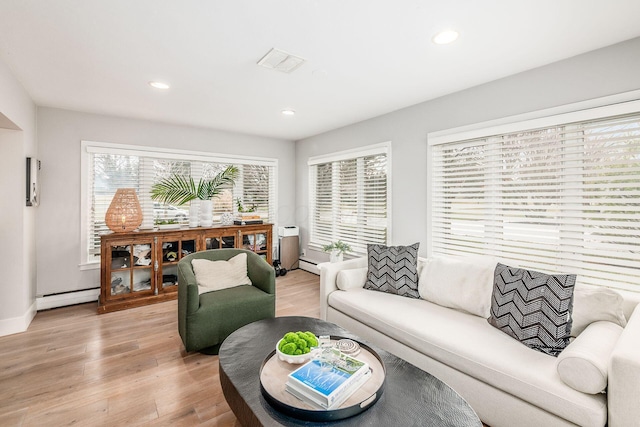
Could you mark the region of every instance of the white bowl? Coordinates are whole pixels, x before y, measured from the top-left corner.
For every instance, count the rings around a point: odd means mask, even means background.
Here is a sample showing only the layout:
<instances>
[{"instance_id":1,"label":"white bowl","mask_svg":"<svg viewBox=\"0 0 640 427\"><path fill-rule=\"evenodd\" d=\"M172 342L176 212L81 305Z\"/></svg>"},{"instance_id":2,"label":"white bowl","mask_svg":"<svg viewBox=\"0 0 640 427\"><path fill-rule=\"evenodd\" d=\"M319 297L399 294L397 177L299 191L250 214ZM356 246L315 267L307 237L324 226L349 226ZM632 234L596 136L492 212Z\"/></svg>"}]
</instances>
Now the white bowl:
<instances>
[{"instance_id":1,"label":"white bowl","mask_svg":"<svg viewBox=\"0 0 640 427\"><path fill-rule=\"evenodd\" d=\"M310 360L312 356L312 352L300 355L288 355L283 353L279 350L279 346L282 339L277 342L276 348L276 352L280 360L292 364L300 364L305 363Z\"/></svg>"}]
</instances>

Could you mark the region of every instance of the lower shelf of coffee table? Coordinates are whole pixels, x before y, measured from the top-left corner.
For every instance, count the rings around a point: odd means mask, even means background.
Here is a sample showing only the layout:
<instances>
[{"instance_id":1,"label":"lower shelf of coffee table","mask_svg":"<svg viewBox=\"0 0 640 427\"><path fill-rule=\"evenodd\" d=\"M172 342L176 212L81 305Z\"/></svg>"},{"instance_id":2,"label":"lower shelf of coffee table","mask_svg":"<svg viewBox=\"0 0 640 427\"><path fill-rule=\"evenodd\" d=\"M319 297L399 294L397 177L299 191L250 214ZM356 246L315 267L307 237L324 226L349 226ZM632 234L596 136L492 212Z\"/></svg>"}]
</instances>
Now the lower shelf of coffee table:
<instances>
[{"instance_id":1,"label":"lower shelf of coffee table","mask_svg":"<svg viewBox=\"0 0 640 427\"><path fill-rule=\"evenodd\" d=\"M287 415L300 419L317 422L339 420L359 414L373 405L380 397L383 391L386 372L383 362L376 352L364 344L360 343L361 350L356 358L368 363L373 375L339 407L331 410L325 410L314 408L286 391L285 387L288 374L301 366L300 364L292 364L279 360L274 349L266 358L260 371L260 380L262 393L266 400L277 410ZM332 342L343 338L338 336L331 336Z\"/></svg>"}]
</instances>

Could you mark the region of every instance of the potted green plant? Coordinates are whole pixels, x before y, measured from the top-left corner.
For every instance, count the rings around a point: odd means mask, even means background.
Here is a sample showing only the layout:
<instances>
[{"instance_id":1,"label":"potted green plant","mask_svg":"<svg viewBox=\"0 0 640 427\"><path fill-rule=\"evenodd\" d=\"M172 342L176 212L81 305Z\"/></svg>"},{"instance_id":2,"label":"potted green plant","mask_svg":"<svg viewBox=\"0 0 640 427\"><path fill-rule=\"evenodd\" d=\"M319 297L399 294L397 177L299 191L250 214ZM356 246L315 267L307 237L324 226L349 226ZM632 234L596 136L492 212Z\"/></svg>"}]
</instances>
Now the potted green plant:
<instances>
[{"instance_id":1,"label":"potted green plant","mask_svg":"<svg viewBox=\"0 0 640 427\"><path fill-rule=\"evenodd\" d=\"M350 245L340 240L327 245L324 245L322 249L330 254L330 262L339 262L343 260L343 256L345 252L351 251Z\"/></svg>"},{"instance_id":2,"label":"potted green plant","mask_svg":"<svg viewBox=\"0 0 640 427\"><path fill-rule=\"evenodd\" d=\"M213 221L213 203L212 198L216 196L220 193L222 187L229 184L234 185L239 169L235 166L229 166L212 178L208 179L200 179L197 184L192 177L178 174L174 174L161 180L153 185L151 189L151 198L162 203L181 205L191 201L189 226L193 227L199 224L193 220L198 219L197 207L192 201L200 200L199 212L200 210L199 226L211 226Z\"/></svg>"},{"instance_id":3,"label":"potted green plant","mask_svg":"<svg viewBox=\"0 0 640 427\"><path fill-rule=\"evenodd\" d=\"M257 204L253 204L245 207L240 197L236 198L236 202L238 213L252 213L256 211L257 209Z\"/></svg>"}]
</instances>

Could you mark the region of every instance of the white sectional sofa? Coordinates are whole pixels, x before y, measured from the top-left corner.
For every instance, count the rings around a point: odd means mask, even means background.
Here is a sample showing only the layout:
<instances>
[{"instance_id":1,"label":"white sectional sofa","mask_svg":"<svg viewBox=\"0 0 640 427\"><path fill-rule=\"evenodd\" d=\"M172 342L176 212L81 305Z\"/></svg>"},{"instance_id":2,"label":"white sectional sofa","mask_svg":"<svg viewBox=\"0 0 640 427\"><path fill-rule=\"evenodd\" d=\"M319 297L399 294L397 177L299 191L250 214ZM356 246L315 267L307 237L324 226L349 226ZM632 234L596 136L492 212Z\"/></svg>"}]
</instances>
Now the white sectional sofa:
<instances>
[{"instance_id":1,"label":"white sectional sofa","mask_svg":"<svg viewBox=\"0 0 640 427\"><path fill-rule=\"evenodd\" d=\"M448 295L438 300L440 304L424 299L425 289L442 289L442 283L432 286L427 282L435 277L445 278L466 273L464 268L425 274L426 266L431 260L417 258L421 299L410 298L372 290L363 289L367 268L367 258L360 258L342 262L322 264L320 290L321 318L337 324L441 379L467 400L484 422L493 427L509 426L603 426L607 424L611 427L640 426L640 307L636 308L640 295L623 291L611 301L617 307L601 307L607 302L589 297L591 289L576 283L574 306L574 328L578 321L585 322L580 333L557 358L531 349L488 323L486 317L466 312L464 306L476 298L483 314L485 305L491 303L473 292L465 293L466 303L459 306ZM594 319L576 319L580 311Z\"/></svg>"}]
</instances>

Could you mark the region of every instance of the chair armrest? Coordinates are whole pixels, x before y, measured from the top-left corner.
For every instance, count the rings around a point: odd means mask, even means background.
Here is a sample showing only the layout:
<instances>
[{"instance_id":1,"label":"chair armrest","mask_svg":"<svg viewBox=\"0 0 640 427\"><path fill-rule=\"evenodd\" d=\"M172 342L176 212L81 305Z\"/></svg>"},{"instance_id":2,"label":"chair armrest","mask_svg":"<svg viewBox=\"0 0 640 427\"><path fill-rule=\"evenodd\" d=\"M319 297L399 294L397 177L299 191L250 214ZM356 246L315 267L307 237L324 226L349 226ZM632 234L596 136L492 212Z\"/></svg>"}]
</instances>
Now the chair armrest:
<instances>
[{"instance_id":1,"label":"chair armrest","mask_svg":"<svg viewBox=\"0 0 640 427\"><path fill-rule=\"evenodd\" d=\"M332 263L324 263L319 265L320 269L320 315L321 319L326 320L327 316L328 302L328 298L329 294L338 289L336 283L338 272L342 270L360 268L369 266L367 257L361 257L340 262Z\"/></svg>"},{"instance_id":2,"label":"chair armrest","mask_svg":"<svg viewBox=\"0 0 640 427\"><path fill-rule=\"evenodd\" d=\"M265 261L259 255L255 254L249 253L247 259L247 273L253 285L254 286L269 294L275 295L276 291L275 284L275 269Z\"/></svg>"},{"instance_id":3,"label":"chair armrest","mask_svg":"<svg viewBox=\"0 0 640 427\"><path fill-rule=\"evenodd\" d=\"M608 426L612 427L636 425L640 417L640 405L638 405L638 397L640 393L640 303L635 309L626 326L620 336L612 353L608 368L609 372L607 397L608 401Z\"/></svg>"},{"instance_id":4,"label":"chair armrest","mask_svg":"<svg viewBox=\"0 0 640 427\"><path fill-rule=\"evenodd\" d=\"M178 295L179 315L183 315L185 316L196 312L199 307L199 298L198 287L194 272L193 271L189 260L178 262Z\"/></svg>"}]
</instances>

